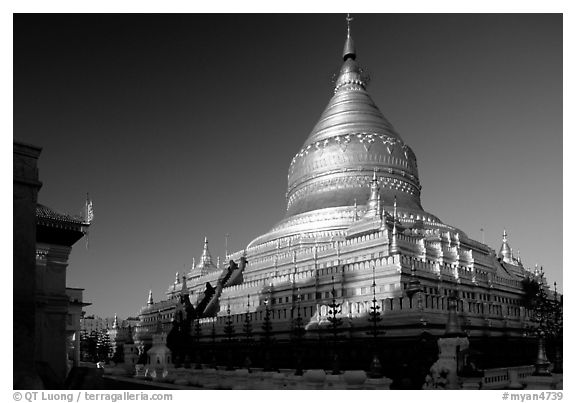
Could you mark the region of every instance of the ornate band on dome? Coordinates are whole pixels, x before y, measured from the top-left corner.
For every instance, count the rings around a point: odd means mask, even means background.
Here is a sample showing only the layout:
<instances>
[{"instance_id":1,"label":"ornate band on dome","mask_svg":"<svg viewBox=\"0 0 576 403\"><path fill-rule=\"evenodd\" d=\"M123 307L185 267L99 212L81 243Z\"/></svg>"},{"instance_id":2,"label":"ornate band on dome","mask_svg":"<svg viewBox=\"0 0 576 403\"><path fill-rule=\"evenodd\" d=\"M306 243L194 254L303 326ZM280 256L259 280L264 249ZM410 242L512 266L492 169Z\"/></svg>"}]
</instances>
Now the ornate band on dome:
<instances>
[{"instance_id":1,"label":"ornate band on dome","mask_svg":"<svg viewBox=\"0 0 576 403\"><path fill-rule=\"evenodd\" d=\"M290 210L294 204L303 198L307 198L310 195L317 194L324 190L329 191L336 189L343 191L347 189L350 190L354 189L361 190L367 193L368 186L371 181L367 175L358 174L353 176L342 176L326 175L324 179L305 184L289 195L287 203L287 210ZM381 189L387 189L402 192L412 196L420 194L420 189L415 185L400 179L384 176L377 179L378 185Z\"/></svg>"},{"instance_id":2,"label":"ornate band on dome","mask_svg":"<svg viewBox=\"0 0 576 403\"><path fill-rule=\"evenodd\" d=\"M290 170L297 161L297 160L307 155L311 152L316 151L322 152L325 148L331 144L336 144L341 148L342 152L345 152L349 143L356 141L363 145L367 152L369 151L372 144L378 140L387 148L388 154L392 154L395 147L399 145L404 154L405 158L409 160L409 147L397 138L385 134L370 132L360 132L356 133L351 133L344 135L339 135L309 144L302 148L293 158L290 165Z\"/></svg>"}]
</instances>

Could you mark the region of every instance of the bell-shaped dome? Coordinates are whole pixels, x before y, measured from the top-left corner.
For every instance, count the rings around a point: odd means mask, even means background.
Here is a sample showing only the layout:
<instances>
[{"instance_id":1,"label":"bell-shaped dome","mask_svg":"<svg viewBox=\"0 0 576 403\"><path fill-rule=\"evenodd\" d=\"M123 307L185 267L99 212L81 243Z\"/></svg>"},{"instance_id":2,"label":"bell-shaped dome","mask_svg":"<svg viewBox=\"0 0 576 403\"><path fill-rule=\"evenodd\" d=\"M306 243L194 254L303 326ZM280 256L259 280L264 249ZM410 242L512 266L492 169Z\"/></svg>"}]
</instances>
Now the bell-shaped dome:
<instances>
[{"instance_id":1,"label":"bell-shaped dome","mask_svg":"<svg viewBox=\"0 0 576 403\"><path fill-rule=\"evenodd\" d=\"M356 61L356 55L352 39L348 36L344 49L343 63L335 83L334 94L300 150L293 159L289 167L287 199L287 217L302 213L328 207L353 206L355 201L362 203L369 198L369 185L375 170L382 193L382 203L390 207L396 195L399 207L416 211L421 211L419 182L415 155L376 106L366 90L368 78Z\"/></svg>"},{"instance_id":2,"label":"bell-shaped dome","mask_svg":"<svg viewBox=\"0 0 576 403\"><path fill-rule=\"evenodd\" d=\"M353 224L359 210L365 212L369 210L392 212L396 200L398 213L410 220L440 223L439 219L422 209L420 198L421 187L419 181L415 154L380 111L366 90L369 79L356 60L355 46L349 31L344 45L342 66L335 81L334 94L301 148L291 161L288 174L287 202L286 217L278 223L268 232L253 240L247 247L259 245L277 239L294 235L311 234L320 237L330 237L342 233ZM377 189L378 194L371 198L370 189Z\"/></svg>"}]
</instances>

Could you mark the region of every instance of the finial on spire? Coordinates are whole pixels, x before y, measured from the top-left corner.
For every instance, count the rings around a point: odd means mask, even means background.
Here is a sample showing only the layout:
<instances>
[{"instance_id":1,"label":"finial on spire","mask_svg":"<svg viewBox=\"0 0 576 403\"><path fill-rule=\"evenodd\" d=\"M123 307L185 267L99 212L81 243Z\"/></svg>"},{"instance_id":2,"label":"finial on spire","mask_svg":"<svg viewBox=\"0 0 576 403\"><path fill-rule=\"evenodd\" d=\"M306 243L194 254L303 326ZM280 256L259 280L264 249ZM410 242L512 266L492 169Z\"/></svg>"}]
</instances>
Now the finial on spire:
<instances>
[{"instance_id":1,"label":"finial on spire","mask_svg":"<svg viewBox=\"0 0 576 403\"><path fill-rule=\"evenodd\" d=\"M150 288L149 292L148 301L148 305L152 305L154 303L152 294L152 290Z\"/></svg>"},{"instance_id":2,"label":"finial on spire","mask_svg":"<svg viewBox=\"0 0 576 403\"><path fill-rule=\"evenodd\" d=\"M346 22L347 20L347 37L350 37L351 35L351 22L353 21L353 17L350 16L350 13L347 13Z\"/></svg>"},{"instance_id":3,"label":"finial on spire","mask_svg":"<svg viewBox=\"0 0 576 403\"><path fill-rule=\"evenodd\" d=\"M179 272L176 272L175 276L175 280L174 283L177 284L178 284L180 280L179 279Z\"/></svg>"},{"instance_id":4,"label":"finial on spire","mask_svg":"<svg viewBox=\"0 0 576 403\"><path fill-rule=\"evenodd\" d=\"M351 36L351 31L350 24L353 19L350 15L351 14L347 14L346 20L347 22L347 36L344 47L343 55L343 59L344 61L350 58L350 59L354 60L356 56L355 52L355 48L353 40Z\"/></svg>"},{"instance_id":5,"label":"finial on spire","mask_svg":"<svg viewBox=\"0 0 576 403\"><path fill-rule=\"evenodd\" d=\"M507 233L505 228L504 227L503 234L503 242L507 242Z\"/></svg>"},{"instance_id":6,"label":"finial on spire","mask_svg":"<svg viewBox=\"0 0 576 403\"><path fill-rule=\"evenodd\" d=\"M117 314L115 313L114 317L114 321L112 327L113 329L117 329L118 327Z\"/></svg>"}]
</instances>

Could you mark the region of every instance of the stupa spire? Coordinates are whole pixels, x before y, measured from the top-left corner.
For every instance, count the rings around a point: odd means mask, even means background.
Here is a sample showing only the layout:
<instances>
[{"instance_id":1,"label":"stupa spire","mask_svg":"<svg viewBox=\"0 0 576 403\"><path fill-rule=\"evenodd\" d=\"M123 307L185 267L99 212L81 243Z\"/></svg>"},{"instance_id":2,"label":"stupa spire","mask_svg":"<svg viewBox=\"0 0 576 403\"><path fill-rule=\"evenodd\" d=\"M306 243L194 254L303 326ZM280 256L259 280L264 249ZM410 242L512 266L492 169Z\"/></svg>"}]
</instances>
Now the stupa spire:
<instances>
[{"instance_id":1,"label":"stupa spire","mask_svg":"<svg viewBox=\"0 0 576 403\"><path fill-rule=\"evenodd\" d=\"M152 293L152 291L150 288L149 293L148 300L147 304L150 305L154 304Z\"/></svg>"},{"instance_id":2,"label":"stupa spire","mask_svg":"<svg viewBox=\"0 0 576 403\"><path fill-rule=\"evenodd\" d=\"M204 266L208 266L212 265L212 258L208 248L208 242L207 237L205 237L204 242L203 250L201 258L201 264Z\"/></svg>"},{"instance_id":3,"label":"stupa spire","mask_svg":"<svg viewBox=\"0 0 576 403\"><path fill-rule=\"evenodd\" d=\"M354 42L351 36L351 21L354 19L348 13L346 18L347 26L347 35L343 51L343 60L352 59L353 61L356 57L356 53L355 49Z\"/></svg>"},{"instance_id":4,"label":"stupa spire","mask_svg":"<svg viewBox=\"0 0 576 403\"><path fill-rule=\"evenodd\" d=\"M218 269L217 267L213 262L208 246L208 240L206 236L204 239L204 244L202 254L200 258L200 263L196 267L197 270L200 270L201 274L205 274L209 271Z\"/></svg>"},{"instance_id":5,"label":"stupa spire","mask_svg":"<svg viewBox=\"0 0 576 403\"><path fill-rule=\"evenodd\" d=\"M392 238L390 244L390 253L397 253L398 251L397 238L396 221L397 207L396 201L396 197L394 197L393 221L392 236Z\"/></svg>"},{"instance_id":6,"label":"stupa spire","mask_svg":"<svg viewBox=\"0 0 576 403\"><path fill-rule=\"evenodd\" d=\"M504 229L503 232L502 245L499 252L498 256L505 262L508 263L513 263L513 255L510 247L508 243L508 239L506 229Z\"/></svg>"},{"instance_id":7,"label":"stupa spire","mask_svg":"<svg viewBox=\"0 0 576 403\"><path fill-rule=\"evenodd\" d=\"M372 180L370 184L370 196L368 202L367 210L374 213L376 215L378 214L379 206L379 193L378 180L376 176L376 169L374 169L373 174Z\"/></svg>"}]
</instances>

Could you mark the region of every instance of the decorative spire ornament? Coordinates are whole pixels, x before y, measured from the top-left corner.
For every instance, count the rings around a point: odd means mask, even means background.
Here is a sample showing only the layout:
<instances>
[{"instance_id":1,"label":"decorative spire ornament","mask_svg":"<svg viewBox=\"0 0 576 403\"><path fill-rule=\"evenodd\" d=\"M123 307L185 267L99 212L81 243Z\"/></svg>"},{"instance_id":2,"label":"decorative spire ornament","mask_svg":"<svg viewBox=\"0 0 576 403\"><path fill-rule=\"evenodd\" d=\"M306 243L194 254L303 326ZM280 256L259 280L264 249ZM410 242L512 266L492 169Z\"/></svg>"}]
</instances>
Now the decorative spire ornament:
<instances>
[{"instance_id":1,"label":"decorative spire ornament","mask_svg":"<svg viewBox=\"0 0 576 403\"><path fill-rule=\"evenodd\" d=\"M504 262L513 264L513 258L511 249L508 243L508 238L507 234L506 229L503 230L502 245L498 254L498 258L499 256Z\"/></svg>"},{"instance_id":2,"label":"decorative spire ornament","mask_svg":"<svg viewBox=\"0 0 576 403\"><path fill-rule=\"evenodd\" d=\"M369 199L367 205L368 212L372 213L377 217L379 210L379 203L380 197L379 193L378 180L376 176L376 168L373 172L373 177L370 183L370 194Z\"/></svg>"},{"instance_id":3,"label":"decorative spire ornament","mask_svg":"<svg viewBox=\"0 0 576 403\"><path fill-rule=\"evenodd\" d=\"M396 253L398 250L397 240L396 221L397 206L396 199L396 195L394 198L393 220L392 237L390 245L390 253Z\"/></svg>"},{"instance_id":4,"label":"decorative spire ornament","mask_svg":"<svg viewBox=\"0 0 576 403\"><path fill-rule=\"evenodd\" d=\"M89 193L86 193L86 198L84 212L84 224L88 225L89 226L92 222L94 217L93 206L92 202L89 196ZM87 228L84 229L86 240L86 248L88 251L89 247L89 232Z\"/></svg>"},{"instance_id":5,"label":"decorative spire ornament","mask_svg":"<svg viewBox=\"0 0 576 403\"><path fill-rule=\"evenodd\" d=\"M227 262L228 258L228 245L229 233L226 233L225 236L225 259Z\"/></svg>"},{"instance_id":6,"label":"decorative spire ornament","mask_svg":"<svg viewBox=\"0 0 576 403\"><path fill-rule=\"evenodd\" d=\"M93 204L91 200L88 191L86 194L85 208L84 215L84 223L87 224L91 224L94 218Z\"/></svg>"},{"instance_id":7,"label":"decorative spire ornament","mask_svg":"<svg viewBox=\"0 0 576 403\"><path fill-rule=\"evenodd\" d=\"M347 24L347 35L344 47L343 54L343 60L345 61L349 59L355 60L356 56L354 42L351 36L351 21L354 19L349 15L351 14L347 14L346 20Z\"/></svg>"},{"instance_id":8,"label":"decorative spire ornament","mask_svg":"<svg viewBox=\"0 0 576 403\"><path fill-rule=\"evenodd\" d=\"M354 18L350 16L350 13L347 13L346 22L347 20L347 37L350 37L351 35L351 23L353 19Z\"/></svg>"},{"instance_id":9,"label":"decorative spire ornament","mask_svg":"<svg viewBox=\"0 0 576 403\"><path fill-rule=\"evenodd\" d=\"M149 305L153 305L154 303L152 294L152 290L150 288L149 293L147 304Z\"/></svg>"}]
</instances>

